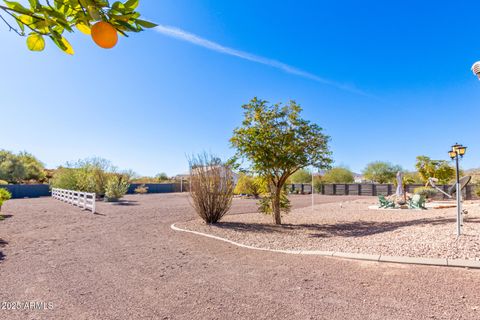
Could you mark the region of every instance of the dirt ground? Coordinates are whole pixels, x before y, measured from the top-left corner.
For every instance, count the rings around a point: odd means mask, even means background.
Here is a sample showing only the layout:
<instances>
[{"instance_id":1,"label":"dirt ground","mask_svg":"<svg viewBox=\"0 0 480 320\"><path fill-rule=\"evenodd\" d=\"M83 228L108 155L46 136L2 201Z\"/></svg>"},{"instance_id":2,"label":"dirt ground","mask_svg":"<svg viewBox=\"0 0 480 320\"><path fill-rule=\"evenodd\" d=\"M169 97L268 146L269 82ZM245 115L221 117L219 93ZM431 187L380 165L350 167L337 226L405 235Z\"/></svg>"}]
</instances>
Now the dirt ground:
<instances>
[{"instance_id":1,"label":"dirt ground","mask_svg":"<svg viewBox=\"0 0 480 320\"><path fill-rule=\"evenodd\" d=\"M13 200L4 205L3 211L7 218L0 223L0 319L230 319L480 319L480 272L475 270L351 261L325 257L292 255L248 250L215 240L170 230L171 223L183 222L196 218L185 195L179 194L128 196L123 204L98 203L99 214L95 215L49 198ZM253 200L236 200L231 213L246 213L256 210ZM310 197L294 197L293 202L295 208L310 206ZM12 305L24 307L25 302L36 302L36 310L10 310ZM321 197L317 203L337 202L343 198Z\"/></svg>"},{"instance_id":2,"label":"dirt ground","mask_svg":"<svg viewBox=\"0 0 480 320\"><path fill-rule=\"evenodd\" d=\"M285 250L313 250L398 256L480 260L480 201L465 201L464 206L469 212L465 217L462 237L458 238L456 232L456 208L420 210L373 210L368 208L379 200L375 197L366 197L362 199L352 198L342 202L333 202L318 203L313 207L298 208L283 217L283 226L272 225L272 217L254 213L228 216L216 225L207 225L200 219L176 224L178 227L215 235L243 244L256 247Z\"/></svg>"}]
</instances>

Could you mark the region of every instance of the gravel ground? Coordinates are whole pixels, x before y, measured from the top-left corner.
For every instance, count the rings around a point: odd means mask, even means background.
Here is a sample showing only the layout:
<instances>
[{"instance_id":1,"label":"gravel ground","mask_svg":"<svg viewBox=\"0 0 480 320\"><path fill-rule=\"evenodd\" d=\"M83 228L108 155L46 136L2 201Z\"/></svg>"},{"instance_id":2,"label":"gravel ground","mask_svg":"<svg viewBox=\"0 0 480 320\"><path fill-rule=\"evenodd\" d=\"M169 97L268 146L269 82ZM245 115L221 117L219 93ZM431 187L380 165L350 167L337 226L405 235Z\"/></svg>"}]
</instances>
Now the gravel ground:
<instances>
[{"instance_id":1,"label":"gravel ground","mask_svg":"<svg viewBox=\"0 0 480 320\"><path fill-rule=\"evenodd\" d=\"M99 203L99 215L93 215L49 198L8 201L2 209L8 218L0 222L0 249L3 258L0 262L0 319L66 319L70 320L97 319L360 319L480 319L480 272L475 270L366 262L313 256L301 256L248 250L215 240L171 230L169 225L196 218L184 194L162 195L128 196L129 202L118 205ZM31 301L52 303L52 309L34 311L4 310L4 302ZM249 215L256 208L253 200L236 200L232 212L236 218ZM310 205L310 197L294 197L293 202L296 209ZM316 201L325 203L342 199L322 198Z\"/></svg>"},{"instance_id":2,"label":"gravel ground","mask_svg":"<svg viewBox=\"0 0 480 320\"><path fill-rule=\"evenodd\" d=\"M350 199L343 202L315 204L313 212L311 207L297 209L284 217L282 226L272 226L271 217L255 213L240 215L229 215L217 225L210 226L197 219L192 221L176 224L178 227L217 235L240 243L258 247L276 249L315 250L400 256L480 260L480 202L466 202L464 206L470 212L466 216L462 238L456 238L456 208L424 210L372 210L367 208L378 200L370 197L362 199Z\"/></svg>"}]
</instances>

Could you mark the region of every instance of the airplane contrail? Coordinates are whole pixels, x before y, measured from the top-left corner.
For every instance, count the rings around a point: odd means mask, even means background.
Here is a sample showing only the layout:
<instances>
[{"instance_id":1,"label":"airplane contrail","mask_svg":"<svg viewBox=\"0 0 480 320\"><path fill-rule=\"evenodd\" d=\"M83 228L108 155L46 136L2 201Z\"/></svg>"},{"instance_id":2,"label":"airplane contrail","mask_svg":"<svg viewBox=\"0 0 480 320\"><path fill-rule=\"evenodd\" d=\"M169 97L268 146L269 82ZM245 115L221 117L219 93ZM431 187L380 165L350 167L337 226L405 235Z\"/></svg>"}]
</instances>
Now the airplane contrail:
<instances>
[{"instance_id":1,"label":"airplane contrail","mask_svg":"<svg viewBox=\"0 0 480 320\"><path fill-rule=\"evenodd\" d=\"M366 96L371 96L371 95L363 91L352 86L327 79L299 69L276 60L263 57L239 50L227 47L217 43L198 36L194 34L175 27L163 25L159 25L153 29L164 35L182 40L208 49L221 53L269 66L283 71L287 73L309 79L347 91Z\"/></svg>"}]
</instances>

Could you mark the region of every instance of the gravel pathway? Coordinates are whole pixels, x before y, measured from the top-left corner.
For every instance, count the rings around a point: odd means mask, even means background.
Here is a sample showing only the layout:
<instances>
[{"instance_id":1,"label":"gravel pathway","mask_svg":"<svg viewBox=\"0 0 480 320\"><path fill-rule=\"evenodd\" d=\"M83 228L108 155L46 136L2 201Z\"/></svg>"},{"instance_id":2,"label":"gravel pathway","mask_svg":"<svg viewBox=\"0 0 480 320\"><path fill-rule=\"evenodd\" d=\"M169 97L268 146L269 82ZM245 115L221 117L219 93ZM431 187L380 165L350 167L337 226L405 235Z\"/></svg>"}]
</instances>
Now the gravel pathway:
<instances>
[{"instance_id":1,"label":"gravel pathway","mask_svg":"<svg viewBox=\"0 0 480 320\"><path fill-rule=\"evenodd\" d=\"M211 226L204 224L201 220L197 220L176 224L180 228L208 233L251 246L274 249L338 251L352 253L377 254L395 256L480 260L480 202L466 202L465 207L469 212L465 219L464 234L458 240L456 234L456 208L428 210L372 210L367 208L377 201L374 197L335 203L315 204L313 212L311 207L297 209L284 217L284 226L272 226L271 217L255 213L240 215L228 215L221 223Z\"/></svg>"},{"instance_id":2,"label":"gravel pathway","mask_svg":"<svg viewBox=\"0 0 480 320\"><path fill-rule=\"evenodd\" d=\"M0 261L0 302L44 302L52 304L52 308L45 310L7 310L0 308L0 320L53 320L186 319L327 319L331 320L350 319L480 319L480 271L466 269L414 266L337 259L325 257L292 255L248 250L215 240L170 230L171 224L196 218L184 194L128 196L129 202L119 205L98 203L99 215L93 215L49 198L8 201L1 210L10 217L0 222L0 250L4 258ZM255 201L235 199L232 213L247 217L255 208ZM293 202L296 209L310 205L310 197L294 197ZM331 202L343 199L321 198L318 202Z\"/></svg>"}]
</instances>

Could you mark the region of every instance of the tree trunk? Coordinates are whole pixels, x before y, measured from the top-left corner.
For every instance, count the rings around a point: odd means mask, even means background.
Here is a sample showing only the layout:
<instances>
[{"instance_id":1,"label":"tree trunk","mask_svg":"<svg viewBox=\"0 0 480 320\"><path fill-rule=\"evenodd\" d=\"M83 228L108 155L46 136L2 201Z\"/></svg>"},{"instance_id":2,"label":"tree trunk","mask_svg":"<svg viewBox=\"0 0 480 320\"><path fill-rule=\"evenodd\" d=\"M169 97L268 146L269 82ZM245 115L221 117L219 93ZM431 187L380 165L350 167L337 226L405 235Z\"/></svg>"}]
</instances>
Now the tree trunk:
<instances>
[{"instance_id":1,"label":"tree trunk","mask_svg":"<svg viewBox=\"0 0 480 320\"><path fill-rule=\"evenodd\" d=\"M281 188L275 187L274 190L274 195L272 199L272 206L274 219L274 223L277 225L281 225L281 209L280 202L281 192Z\"/></svg>"}]
</instances>

